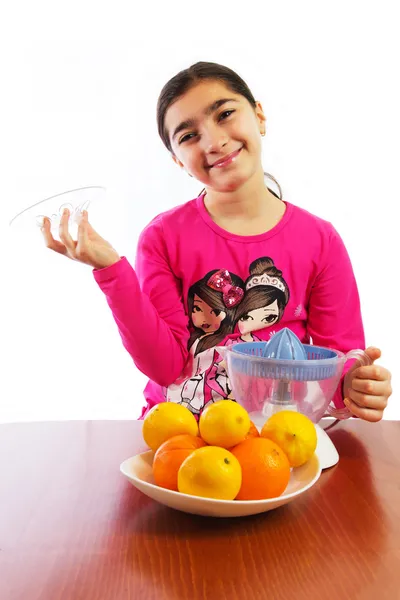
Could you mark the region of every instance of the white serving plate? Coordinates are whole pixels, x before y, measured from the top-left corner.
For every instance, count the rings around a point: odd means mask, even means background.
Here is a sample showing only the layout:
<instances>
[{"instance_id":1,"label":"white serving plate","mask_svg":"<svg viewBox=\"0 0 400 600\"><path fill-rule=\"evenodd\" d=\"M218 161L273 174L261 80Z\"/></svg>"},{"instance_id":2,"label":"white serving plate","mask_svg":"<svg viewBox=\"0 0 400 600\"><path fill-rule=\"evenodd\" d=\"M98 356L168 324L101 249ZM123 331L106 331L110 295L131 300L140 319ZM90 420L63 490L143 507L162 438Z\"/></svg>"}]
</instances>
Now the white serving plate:
<instances>
[{"instance_id":1,"label":"white serving plate","mask_svg":"<svg viewBox=\"0 0 400 600\"><path fill-rule=\"evenodd\" d=\"M164 505L187 513L206 516L221 517L237 517L257 514L269 511L288 503L300 496L313 486L319 479L321 472L320 463L316 453L306 464L291 471L291 476L287 488L281 496L271 499L251 501L231 501L219 500L187 495L162 488L155 485L152 470L152 465L154 454L151 450L129 458L120 465L121 472L135 487L149 497Z\"/></svg>"}]
</instances>

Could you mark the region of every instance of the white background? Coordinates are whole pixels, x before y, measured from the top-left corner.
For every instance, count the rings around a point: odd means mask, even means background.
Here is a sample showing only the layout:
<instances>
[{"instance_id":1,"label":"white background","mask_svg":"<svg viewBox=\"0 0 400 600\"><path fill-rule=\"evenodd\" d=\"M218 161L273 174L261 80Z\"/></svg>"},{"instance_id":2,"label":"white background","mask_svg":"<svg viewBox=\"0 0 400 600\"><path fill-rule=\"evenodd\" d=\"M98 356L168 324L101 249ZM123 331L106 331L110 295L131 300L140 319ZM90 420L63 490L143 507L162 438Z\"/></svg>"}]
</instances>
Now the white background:
<instances>
[{"instance_id":1,"label":"white background","mask_svg":"<svg viewBox=\"0 0 400 600\"><path fill-rule=\"evenodd\" d=\"M123 346L106 302L89 269L46 250L39 231L22 237L7 226L14 213L46 197L79 186L100 185L107 186L107 204L93 216L93 226L132 262L139 232L155 214L195 197L202 187L179 171L158 138L155 116L156 101L162 85L178 71L201 59L224 63L242 75L264 107L268 119L264 150L264 168L278 179L285 199L333 222L347 245L359 286L367 343L383 348L381 363L397 375L398 317L399 229L394 215L400 199L398 180L400 135L398 65L400 46L393 2L262 2L259 8L253 3L146 3L135 10L133 3L67 2L64 6L40 0L34 3L16 3L0 18L1 73L0 119L1 205L0 220L2 366L0 380L0 422L57 419L117 419L138 417L143 401L144 376L137 371ZM400 400L394 393L385 418L400 418Z\"/></svg>"}]
</instances>

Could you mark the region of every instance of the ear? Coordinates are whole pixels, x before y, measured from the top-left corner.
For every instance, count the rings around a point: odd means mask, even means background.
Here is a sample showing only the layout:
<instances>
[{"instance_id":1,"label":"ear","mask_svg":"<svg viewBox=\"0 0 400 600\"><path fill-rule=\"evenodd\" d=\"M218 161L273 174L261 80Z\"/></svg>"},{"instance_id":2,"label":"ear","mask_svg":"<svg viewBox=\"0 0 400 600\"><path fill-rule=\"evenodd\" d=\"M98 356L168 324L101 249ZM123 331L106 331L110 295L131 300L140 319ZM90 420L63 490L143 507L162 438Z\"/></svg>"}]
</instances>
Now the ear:
<instances>
[{"instance_id":1,"label":"ear","mask_svg":"<svg viewBox=\"0 0 400 600\"><path fill-rule=\"evenodd\" d=\"M177 159L177 157L173 154L172 153L172 158L176 165L177 164L180 168L184 168L184 166L182 162Z\"/></svg>"},{"instance_id":2,"label":"ear","mask_svg":"<svg viewBox=\"0 0 400 600\"><path fill-rule=\"evenodd\" d=\"M259 126L260 133L261 135L265 135L266 129L266 117L263 110L261 103L257 100L255 109L255 113Z\"/></svg>"}]
</instances>

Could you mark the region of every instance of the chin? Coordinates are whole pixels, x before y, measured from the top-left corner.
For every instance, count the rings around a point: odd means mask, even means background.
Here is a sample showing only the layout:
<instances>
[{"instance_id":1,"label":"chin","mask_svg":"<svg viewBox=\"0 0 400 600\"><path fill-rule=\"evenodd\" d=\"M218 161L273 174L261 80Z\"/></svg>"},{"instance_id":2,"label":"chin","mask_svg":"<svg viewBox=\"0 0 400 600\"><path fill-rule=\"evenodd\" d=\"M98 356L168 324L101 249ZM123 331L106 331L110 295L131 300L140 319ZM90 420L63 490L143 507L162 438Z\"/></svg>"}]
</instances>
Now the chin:
<instances>
[{"instance_id":1,"label":"chin","mask_svg":"<svg viewBox=\"0 0 400 600\"><path fill-rule=\"evenodd\" d=\"M255 169L238 169L238 171L230 174L226 173L225 177L221 177L219 181L210 182L210 187L217 192L224 193L230 193L235 192L245 185L251 180L255 173Z\"/></svg>"},{"instance_id":2,"label":"chin","mask_svg":"<svg viewBox=\"0 0 400 600\"><path fill-rule=\"evenodd\" d=\"M249 177L239 177L235 176L237 177L233 177L225 182L217 183L209 186L217 192L224 193L229 193L234 192L238 190L248 181Z\"/></svg>"}]
</instances>

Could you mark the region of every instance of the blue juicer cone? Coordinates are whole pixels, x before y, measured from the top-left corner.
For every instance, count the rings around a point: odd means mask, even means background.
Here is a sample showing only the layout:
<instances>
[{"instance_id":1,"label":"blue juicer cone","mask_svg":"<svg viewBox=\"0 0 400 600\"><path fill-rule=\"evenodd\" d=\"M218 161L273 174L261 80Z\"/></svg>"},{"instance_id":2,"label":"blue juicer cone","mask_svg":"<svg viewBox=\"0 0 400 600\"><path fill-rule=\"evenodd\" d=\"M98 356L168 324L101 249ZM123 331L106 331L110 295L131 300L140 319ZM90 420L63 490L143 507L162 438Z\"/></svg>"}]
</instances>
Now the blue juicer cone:
<instances>
[{"instance_id":1,"label":"blue juicer cone","mask_svg":"<svg viewBox=\"0 0 400 600\"><path fill-rule=\"evenodd\" d=\"M233 369L257 377L290 381L313 381L322 380L332 377L336 372L338 364L338 354L332 350L317 346L302 344L296 335L287 327L272 336L268 342L258 342L240 343L232 347L231 365Z\"/></svg>"}]
</instances>

